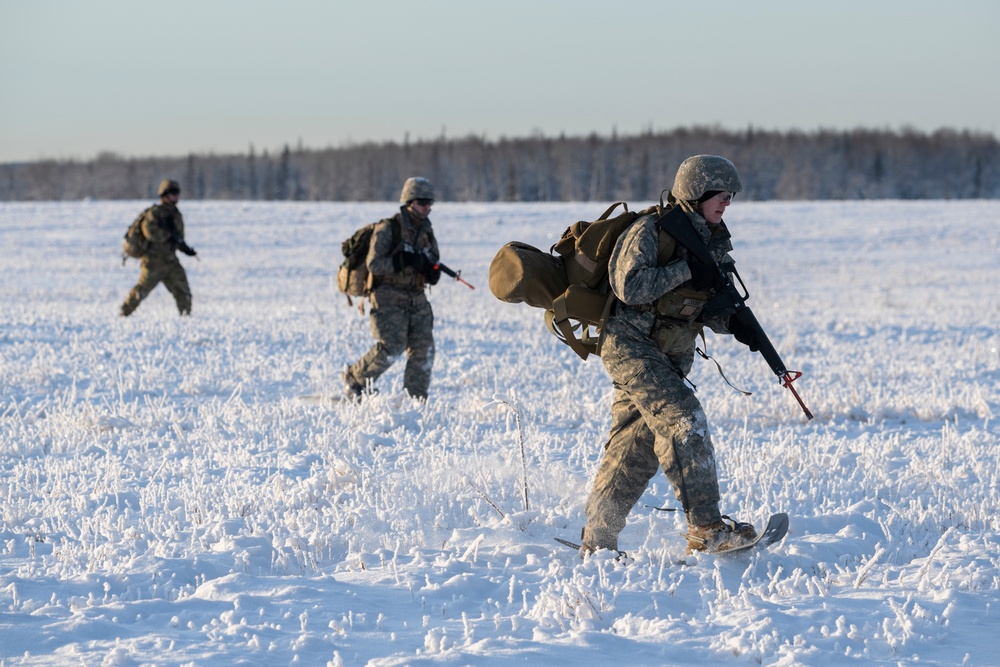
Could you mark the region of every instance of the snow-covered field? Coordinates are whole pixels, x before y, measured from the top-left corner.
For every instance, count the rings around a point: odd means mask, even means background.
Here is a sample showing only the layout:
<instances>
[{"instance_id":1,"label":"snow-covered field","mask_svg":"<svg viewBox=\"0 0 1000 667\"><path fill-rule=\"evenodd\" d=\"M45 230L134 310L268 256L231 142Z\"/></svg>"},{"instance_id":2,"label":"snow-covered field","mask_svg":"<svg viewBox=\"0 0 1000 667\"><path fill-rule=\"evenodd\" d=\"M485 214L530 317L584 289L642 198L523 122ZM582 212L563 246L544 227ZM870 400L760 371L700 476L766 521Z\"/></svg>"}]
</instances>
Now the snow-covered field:
<instances>
[{"instance_id":1,"label":"snow-covered field","mask_svg":"<svg viewBox=\"0 0 1000 667\"><path fill-rule=\"evenodd\" d=\"M625 562L604 554L584 560L552 539L579 537L584 503L609 423L611 387L599 359L582 362L544 330L540 311L499 303L488 293L488 264L498 247L514 238L547 248L569 222L597 217L604 204L509 205L437 204L432 215L445 261L476 286L474 291L445 278L432 292L438 357L428 404L402 396L400 364L380 380L380 394L360 404L309 403L298 396L339 390L341 369L371 345L368 323L334 288L341 241L358 226L393 212L394 204L180 203L199 262L184 258L194 293L194 317L181 320L162 286L127 320L116 309L139 273L134 260L123 269L118 256L121 233L147 201L0 205L0 665L487 665L498 664L759 665L995 665L1000 608L1000 428L993 419L1000 406L998 202L739 203L728 211L738 260L755 311L789 366L806 374L796 385L817 418L809 423L760 357L730 340L708 336L708 346L734 384L754 392L746 399L724 384L712 363L697 361L692 376L708 412L719 458L724 511L762 525L772 511L791 515L790 534L768 552L739 561L684 555L683 518L649 506L678 506L663 475L657 475L621 537Z\"/></svg>"}]
</instances>

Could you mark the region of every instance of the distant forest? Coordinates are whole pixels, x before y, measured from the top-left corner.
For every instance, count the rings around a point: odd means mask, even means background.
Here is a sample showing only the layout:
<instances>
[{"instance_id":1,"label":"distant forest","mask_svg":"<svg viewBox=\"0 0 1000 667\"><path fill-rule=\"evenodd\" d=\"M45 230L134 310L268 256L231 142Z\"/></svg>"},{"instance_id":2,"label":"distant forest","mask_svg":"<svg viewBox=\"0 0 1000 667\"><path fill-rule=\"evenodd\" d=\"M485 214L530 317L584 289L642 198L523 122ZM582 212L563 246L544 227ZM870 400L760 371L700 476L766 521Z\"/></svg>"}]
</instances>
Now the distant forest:
<instances>
[{"instance_id":1,"label":"distant forest","mask_svg":"<svg viewBox=\"0 0 1000 667\"><path fill-rule=\"evenodd\" d=\"M278 152L248 150L245 154L131 158L105 153L90 161L58 160L0 164L0 201L155 198L156 184L165 177L180 180L184 199L328 201L395 201L403 181L411 175L424 175L436 185L439 201L512 202L569 201L654 201L670 185L679 163L688 156L706 153L728 156L738 167L746 189L741 198L755 200L958 199L1000 197L1000 145L993 134L950 130L932 132L876 130L785 132L697 127L627 136L546 137L541 134L525 138L489 140L482 137L360 144L321 149L286 146Z\"/></svg>"}]
</instances>

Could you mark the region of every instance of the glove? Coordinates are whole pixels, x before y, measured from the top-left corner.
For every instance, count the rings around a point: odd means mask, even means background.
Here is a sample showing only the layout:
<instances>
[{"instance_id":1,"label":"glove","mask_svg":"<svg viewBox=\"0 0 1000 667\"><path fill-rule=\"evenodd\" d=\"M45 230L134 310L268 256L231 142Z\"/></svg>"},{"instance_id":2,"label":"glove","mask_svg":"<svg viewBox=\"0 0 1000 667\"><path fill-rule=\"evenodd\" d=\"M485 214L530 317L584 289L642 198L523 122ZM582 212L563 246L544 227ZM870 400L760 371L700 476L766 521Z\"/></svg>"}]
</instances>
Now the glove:
<instances>
[{"instance_id":1,"label":"glove","mask_svg":"<svg viewBox=\"0 0 1000 667\"><path fill-rule=\"evenodd\" d=\"M760 344L755 332L752 328L746 326L735 316L731 316L727 322L727 328L738 342L747 345L752 352L757 352L760 348Z\"/></svg>"},{"instance_id":2,"label":"glove","mask_svg":"<svg viewBox=\"0 0 1000 667\"><path fill-rule=\"evenodd\" d=\"M188 256L194 256L197 254L195 250L189 246L183 241L180 241L177 246L177 249L183 253Z\"/></svg>"},{"instance_id":3,"label":"glove","mask_svg":"<svg viewBox=\"0 0 1000 667\"><path fill-rule=\"evenodd\" d=\"M442 273L441 269L434 264L429 264L429 269L426 275L427 283L431 285L436 285L439 281L441 277Z\"/></svg>"},{"instance_id":4,"label":"glove","mask_svg":"<svg viewBox=\"0 0 1000 667\"><path fill-rule=\"evenodd\" d=\"M707 265L692 256L687 261L692 276L691 281L692 287L697 290L704 291L713 287L715 283L715 268Z\"/></svg>"},{"instance_id":5,"label":"glove","mask_svg":"<svg viewBox=\"0 0 1000 667\"><path fill-rule=\"evenodd\" d=\"M427 259L423 254L404 251L393 256L393 266L395 271L399 272L408 267L413 268L417 273L426 274L429 268L429 263Z\"/></svg>"}]
</instances>

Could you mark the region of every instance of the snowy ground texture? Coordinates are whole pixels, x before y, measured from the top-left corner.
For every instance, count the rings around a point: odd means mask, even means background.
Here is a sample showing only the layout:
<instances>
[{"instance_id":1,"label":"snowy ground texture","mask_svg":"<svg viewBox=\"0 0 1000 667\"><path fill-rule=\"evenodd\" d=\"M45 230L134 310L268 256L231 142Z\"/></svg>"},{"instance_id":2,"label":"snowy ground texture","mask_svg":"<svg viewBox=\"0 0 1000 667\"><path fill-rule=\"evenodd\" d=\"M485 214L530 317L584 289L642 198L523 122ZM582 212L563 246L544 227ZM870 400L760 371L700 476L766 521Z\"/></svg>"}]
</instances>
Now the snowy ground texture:
<instances>
[{"instance_id":1,"label":"snowy ground texture","mask_svg":"<svg viewBox=\"0 0 1000 667\"><path fill-rule=\"evenodd\" d=\"M517 239L547 248L571 221L596 218L604 204L510 205L438 204L432 214L446 264L463 271L475 291L447 279L433 289L437 357L431 400L423 405L402 396L399 364L380 380L381 393L359 405L304 401L300 395L339 391L341 369L371 345L368 323L334 290L340 243L355 227L393 212L392 204L180 203L199 262L184 257L194 294L194 317L179 319L167 291L159 287L129 320L115 315L139 271L118 261L120 235L147 202L0 204L0 665L592 665L996 665L1000 602L1000 402L998 202L738 203L727 216L755 311L791 369L805 371L797 386L817 418L809 423L760 358L728 339L708 337L709 350L750 399L726 386L711 363L696 361L693 377L710 419L719 459L724 511L762 526L772 511L791 515L791 533L771 550L739 561L684 555L683 518L649 506L678 506L663 475L657 475L621 537L628 560L601 554L585 560L553 540L580 536L584 503L609 424L611 385L598 359L582 362L544 331L540 311L493 300L486 280L489 262L502 243Z\"/></svg>"}]
</instances>

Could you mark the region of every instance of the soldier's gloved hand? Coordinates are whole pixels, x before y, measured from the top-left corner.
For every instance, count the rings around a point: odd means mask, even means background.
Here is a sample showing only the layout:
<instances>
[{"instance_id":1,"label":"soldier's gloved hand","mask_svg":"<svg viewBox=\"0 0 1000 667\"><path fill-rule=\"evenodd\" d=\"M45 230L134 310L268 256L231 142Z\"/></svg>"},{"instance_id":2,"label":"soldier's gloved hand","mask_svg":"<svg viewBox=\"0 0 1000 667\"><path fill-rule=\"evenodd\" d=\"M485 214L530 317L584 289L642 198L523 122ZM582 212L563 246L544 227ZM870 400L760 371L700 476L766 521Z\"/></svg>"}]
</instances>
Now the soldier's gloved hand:
<instances>
[{"instance_id":1,"label":"soldier's gloved hand","mask_svg":"<svg viewBox=\"0 0 1000 667\"><path fill-rule=\"evenodd\" d=\"M697 290L707 290L713 287L715 282L715 268L705 264L696 258L692 257L687 260L691 276L692 274L691 283L693 288Z\"/></svg>"},{"instance_id":2,"label":"soldier's gloved hand","mask_svg":"<svg viewBox=\"0 0 1000 667\"><path fill-rule=\"evenodd\" d=\"M178 245L178 249L183 253L188 256L194 256L197 254L195 250L186 244L185 242L181 241Z\"/></svg>"},{"instance_id":3,"label":"soldier's gloved hand","mask_svg":"<svg viewBox=\"0 0 1000 667\"><path fill-rule=\"evenodd\" d=\"M439 281L441 277L442 273L441 269L434 263L429 263L429 269L426 275L427 282L431 285L436 285Z\"/></svg>"},{"instance_id":4,"label":"soldier's gloved hand","mask_svg":"<svg viewBox=\"0 0 1000 667\"><path fill-rule=\"evenodd\" d=\"M426 275L430 267L430 263L426 256L421 253L410 253L409 265L413 268L416 273Z\"/></svg>"},{"instance_id":5,"label":"soldier's gloved hand","mask_svg":"<svg viewBox=\"0 0 1000 667\"><path fill-rule=\"evenodd\" d=\"M411 267L418 273L425 274L428 269L428 260L423 254L403 251L393 257L393 263L394 269L398 272L407 267Z\"/></svg>"},{"instance_id":6,"label":"soldier's gloved hand","mask_svg":"<svg viewBox=\"0 0 1000 667\"><path fill-rule=\"evenodd\" d=\"M736 340L748 346L752 352L757 352L760 348L760 344L755 331L751 328L744 325L736 316L732 316L728 319L726 327L733 335Z\"/></svg>"}]
</instances>

